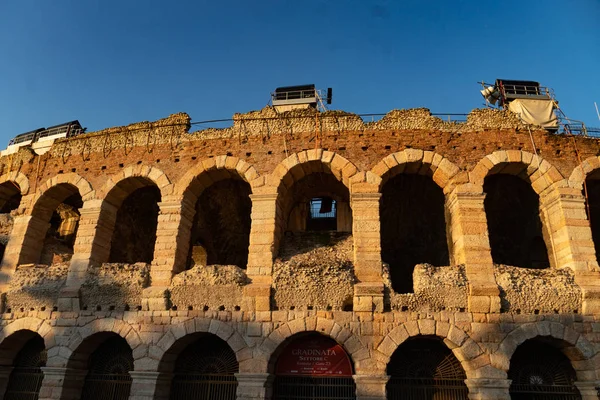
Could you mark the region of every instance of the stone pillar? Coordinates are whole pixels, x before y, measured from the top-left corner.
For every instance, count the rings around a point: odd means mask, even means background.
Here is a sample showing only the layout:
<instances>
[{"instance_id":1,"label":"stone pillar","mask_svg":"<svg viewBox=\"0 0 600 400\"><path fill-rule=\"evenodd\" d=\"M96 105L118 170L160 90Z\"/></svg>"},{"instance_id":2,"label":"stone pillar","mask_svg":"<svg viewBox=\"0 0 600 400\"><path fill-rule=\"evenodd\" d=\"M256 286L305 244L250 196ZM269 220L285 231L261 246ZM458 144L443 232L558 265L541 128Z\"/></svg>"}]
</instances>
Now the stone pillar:
<instances>
[{"instance_id":1,"label":"stone pillar","mask_svg":"<svg viewBox=\"0 0 600 400\"><path fill-rule=\"evenodd\" d=\"M354 263L354 271L359 283L355 285L354 304L353 302L354 311L383 312L383 289L380 230L380 214L379 209L381 193L352 193L351 198L351 204L353 215Z\"/></svg>"},{"instance_id":2,"label":"stone pillar","mask_svg":"<svg viewBox=\"0 0 600 400\"><path fill-rule=\"evenodd\" d=\"M9 383L10 376L12 372L13 368L12 366L0 366L0 398L4 398L5 393Z\"/></svg>"},{"instance_id":3,"label":"stone pillar","mask_svg":"<svg viewBox=\"0 0 600 400\"><path fill-rule=\"evenodd\" d=\"M390 376L384 375L355 375L353 376L356 386L356 400L386 400L386 386Z\"/></svg>"},{"instance_id":4,"label":"stone pillar","mask_svg":"<svg viewBox=\"0 0 600 400\"><path fill-rule=\"evenodd\" d=\"M272 278L272 269L274 254L276 248L277 216L277 193L265 193L263 194L255 194L249 195L252 201L251 226L247 271L248 276L253 282L244 288L245 308L260 311L270 311L270 297Z\"/></svg>"},{"instance_id":5,"label":"stone pillar","mask_svg":"<svg viewBox=\"0 0 600 400\"><path fill-rule=\"evenodd\" d=\"M496 379L479 378L475 379L466 379L465 382L469 390L469 400L510 400L509 388L511 384L511 380L505 379Z\"/></svg>"},{"instance_id":6,"label":"stone pillar","mask_svg":"<svg viewBox=\"0 0 600 400\"><path fill-rule=\"evenodd\" d=\"M81 284L85 281L88 268L93 265L97 266L109 260L110 248L117 210L113 205L98 199L86 201L80 211L80 218L74 248L74 253L71 260L66 285L61 289L58 302L59 311L79 311L79 291Z\"/></svg>"},{"instance_id":7,"label":"stone pillar","mask_svg":"<svg viewBox=\"0 0 600 400\"><path fill-rule=\"evenodd\" d=\"M236 394L236 400L269 400L272 396L272 387L274 376L268 373L237 373L235 374L238 384Z\"/></svg>"},{"instance_id":8,"label":"stone pillar","mask_svg":"<svg viewBox=\"0 0 600 400\"><path fill-rule=\"evenodd\" d=\"M456 187L453 191L446 195L446 212L447 234L452 265L465 264L466 273L469 287L468 307L470 312L485 313L500 311L500 305L499 290L495 280L493 264L488 234L487 221L484 206L485 195L482 188L469 184Z\"/></svg>"},{"instance_id":9,"label":"stone pillar","mask_svg":"<svg viewBox=\"0 0 600 400\"><path fill-rule=\"evenodd\" d=\"M597 262L591 230L585 207L585 199L579 190L571 188L557 188L540 197L540 208L542 220L545 221L549 237L549 251L550 261L555 268L571 268L575 273L575 281L582 289L582 313L591 315L600 312L600 269Z\"/></svg>"},{"instance_id":10,"label":"stone pillar","mask_svg":"<svg viewBox=\"0 0 600 400\"><path fill-rule=\"evenodd\" d=\"M83 370L78 370L60 367L41 367L44 375L39 395L39 400L76 400L80 399L87 371Z\"/></svg>"},{"instance_id":11,"label":"stone pillar","mask_svg":"<svg viewBox=\"0 0 600 400\"><path fill-rule=\"evenodd\" d=\"M600 386L600 382L594 381L578 381L574 383L581 395L581 400L598 400L600 397L600 392L598 389Z\"/></svg>"},{"instance_id":12,"label":"stone pillar","mask_svg":"<svg viewBox=\"0 0 600 400\"><path fill-rule=\"evenodd\" d=\"M130 371L129 373L132 378L131 392L130 393L129 400L168 400L170 396L170 390L172 375L158 372L142 371Z\"/></svg>"},{"instance_id":13,"label":"stone pillar","mask_svg":"<svg viewBox=\"0 0 600 400\"><path fill-rule=\"evenodd\" d=\"M31 215L20 215L15 218L9 241L6 247L1 266L4 273L11 275L19 264L38 263L43 245L43 240L50 224L46 221L39 217Z\"/></svg>"}]
</instances>

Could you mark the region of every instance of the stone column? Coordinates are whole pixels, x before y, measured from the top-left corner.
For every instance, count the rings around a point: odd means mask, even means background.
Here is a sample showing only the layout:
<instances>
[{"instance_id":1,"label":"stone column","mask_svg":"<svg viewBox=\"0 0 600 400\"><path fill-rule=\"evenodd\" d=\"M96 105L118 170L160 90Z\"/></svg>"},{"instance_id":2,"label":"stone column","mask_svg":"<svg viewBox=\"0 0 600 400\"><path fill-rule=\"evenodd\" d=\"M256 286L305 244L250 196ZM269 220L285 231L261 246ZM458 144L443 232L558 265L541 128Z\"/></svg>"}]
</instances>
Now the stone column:
<instances>
[{"instance_id":1,"label":"stone column","mask_svg":"<svg viewBox=\"0 0 600 400\"><path fill-rule=\"evenodd\" d=\"M509 388L511 384L511 380L505 379L496 379L479 378L475 379L466 379L465 382L469 390L469 400L510 400Z\"/></svg>"},{"instance_id":2,"label":"stone column","mask_svg":"<svg viewBox=\"0 0 600 400\"><path fill-rule=\"evenodd\" d=\"M390 376L384 375L355 375L353 376L356 386L356 400L386 400L386 386Z\"/></svg>"},{"instance_id":3,"label":"stone column","mask_svg":"<svg viewBox=\"0 0 600 400\"><path fill-rule=\"evenodd\" d=\"M39 400L76 400L80 399L87 371L83 370L78 370L61 367L41 367L44 375L39 395Z\"/></svg>"},{"instance_id":4,"label":"stone column","mask_svg":"<svg viewBox=\"0 0 600 400\"><path fill-rule=\"evenodd\" d=\"M272 398L272 387L274 376L268 373L237 373L235 374L238 384L236 394L236 400L268 400Z\"/></svg>"},{"instance_id":5,"label":"stone column","mask_svg":"<svg viewBox=\"0 0 600 400\"><path fill-rule=\"evenodd\" d=\"M10 376L12 372L13 368L12 366L0 366L0 398L4 398L5 393L9 383Z\"/></svg>"},{"instance_id":6,"label":"stone column","mask_svg":"<svg viewBox=\"0 0 600 400\"><path fill-rule=\"evenodd\" d=\"M10 275L16 268L19 264L37 263L40 257L43 245L43 240L50 223L34 215L20 215L15 218L9 241L6 247L1 266L3 272Z\"/></svg>"},{"instance_id":7,"label":"stone column","mask_svg":"<svg viewBox=\"0 0 600 400\"><path fill-rule=\"evenodd\" d=\"M487 222L484 206L485 195L481 187L466 184L456 187L453 191L446 195L446 212L447 234L452 265L464 264L469 287L468 306L470 312L487 313L500 311L500 305L499 290L495 280L491 250L489 242Z\"/></svg>"},{"instance_id":8,"label":"stone column","mask_svg":"<svg viewBox=\"0 0 600 400\"><path fill-rule=\"evenodd\" d=\"M269 311L270 307L270 295L272 279L272 268L275 248L277 248L276 238L277 226L277 193L251 194L250 197L252 201L251 226L247 271L248 276L253 282L244 288L245 308L260 311Z\"/></svg>"},{"instance_id":9,"label":"stone column","mask_svg":"<svg viewBox=\"0 0 600 400\"><path fill-rule=\"evenodd\" d=\"M353 216L354 260L354 271L359 283L355 285L355 290L353 306L355 311L383 312L383 289L380 230L380 214L379 209L381 193L351 193L351 204Z\"/></svg>"},{"instance_id":10,"label":"stone column","mask_svg":"<svg viewBox=\"0 0 600 400\"><path fill-rule=\"evenodd\" d=\"M74 253L71 260L66 285L60 292L58 302L59 311L78 311L80 306L79 301L79 291L81 284L85 281L88 268L92 265L96 266L108 261L113 229L115 223L117 208L99 199L87 200L80 210L80 218L74 248Z\"/></svg>"},{"instance_id":11,"label":"stone column","mask_svg":"<svg viewBox=\"0 0 600 400\"><path fill-rule=\"evenodd\" d=\"M132 378L131 392L130 393L129 400L168 400L170 396L170 390L172 375L159 372L143 371L130 371L129 373Z\"/></svg>"},{"instance_id":12,"label":"stone column","mask_svg":"<svg viewBox=\"0 0 600 400\"><path fill-rule=\"evenodd\" d=\"M545 223L549 236L549 249L550 261L555 268L571 268L575 273L575 281L582 289L582 313L591 315L600 312L600 269L597 262L591 230L585 207L585 199L579 190L571 188L557 188L540 197L540 210L542 219Z\"/></svg>"},{"instance_id":13,"label":"stone column","mask_svg":"<svg viewBox=\"0 0 600 400\"><path fill-rule=\"evenodd\" d=\"M185 270L188 254L195 209L195 200L187 197L181 198L165 197L163 201L158 203L159 211L153 261L151 267L151 276L152 286L144 290L142 296L142 310L159 311L167 310L169 306L167 292L168 287L174 274Z\"/></svg>"},{"instance_id":14,"label":"stone column","mask_svg":"<svg viewBox=\"0 0 600 400\"><path fill-rule=\"evenodd\" d=\"M594 381L578 381L574 383L581 395L581 400L598 400L600 397L600 392L598 389L600 386L600 382Z\"/></svg>"}]
</instances>

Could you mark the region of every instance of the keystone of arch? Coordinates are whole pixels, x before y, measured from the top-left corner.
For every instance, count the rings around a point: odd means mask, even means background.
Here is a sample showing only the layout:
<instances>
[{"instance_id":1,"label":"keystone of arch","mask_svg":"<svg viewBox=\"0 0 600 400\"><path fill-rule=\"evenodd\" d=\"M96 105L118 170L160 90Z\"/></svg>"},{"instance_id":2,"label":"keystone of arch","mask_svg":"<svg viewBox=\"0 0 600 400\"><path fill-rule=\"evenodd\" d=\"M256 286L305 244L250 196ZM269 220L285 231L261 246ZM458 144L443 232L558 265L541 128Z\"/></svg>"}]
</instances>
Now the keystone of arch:
<instances>
[{"instance_id":1,"label":"keystone of arch","mask_svg":"<svg viewBox=\"0 0 600 400\"><path fill-rule=\"evenodd\" d=\"M69 184L77 188L79 194L84 202L95 197L95 192L92 187L92 186L86 179L75 173L67 173L63 174L59 174L47 180L44 184L40 186L35 197L34 204L50 189L55 186L62 184Z\"/></svg>"},{"instance_id":2,"label":"keystone of arch","mask_svg":"<svg viewBox=\"0 0 600 400\"><path fill-rule=\"evenodd\" d=\"M161 193L161 196L166 196L171 194L173 190L173 186L167 175L160 169L146 165L141 164L127 167L118 173L112 176L107 180L99 191L99 195L105 198L111 191L115 187L121 182L130 177L138 177L145 178L153 182L159 189Z\"/></svg>"}]
</instances>

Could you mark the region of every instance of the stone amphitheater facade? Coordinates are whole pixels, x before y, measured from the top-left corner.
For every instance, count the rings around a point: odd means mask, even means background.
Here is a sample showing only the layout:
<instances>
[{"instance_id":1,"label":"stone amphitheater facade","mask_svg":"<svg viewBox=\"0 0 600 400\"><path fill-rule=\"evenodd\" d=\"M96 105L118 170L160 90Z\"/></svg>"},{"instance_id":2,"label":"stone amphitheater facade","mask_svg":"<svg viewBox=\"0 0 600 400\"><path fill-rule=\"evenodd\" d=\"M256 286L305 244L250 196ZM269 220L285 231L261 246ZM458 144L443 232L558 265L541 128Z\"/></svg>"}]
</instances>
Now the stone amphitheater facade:
<instances>
[{"instance_id":1,"label":"stone amphitheater facade","mask_svg":"<svg viewBox=\"0 0 600 400\"><path fill-rule=\"evenodd\" d=\"M465 390L446 398L497 399L515 398L515 355L522 349L555 351L576 398L597 399L600 339L600 273L594 241L595 180L600 169L600 142L593 138L560 136L522 123L512 114L491 110L473 110L464 123L444 122L423 109L393 111L377 122L364 123L357 115L340 112L295 111L279 114L270 108L234 116L233 127L192 132L187 114L95 132L55 142L49 152L39 155L26 148L0 159L0 198L7 228L1 272L0 393L10 393L27 349L38 343L39 399L84 399L89 377L110 342L124 348L131 365L125 398L140 400L178 398L171 393L179 359L196 342L224 343L234 357L233 399L280 399L276 389L278 356L298 338L327 337L343 349L352 365L352 398L363 400L394 398L390 384L395 376L390 366L399 350L443 346ZM337 202L337 231L344 233L347 247L338 258L330 232L324 244L312 245L298 205L311 198L329 196ZM495 214L511 196L511 188L536 201L534 213L513 217L514 232L492 231L509 219ZM524 259L513 248L533 246L522 238L537 240L544 252L517 266L503 259ZM416 257L408 269L393 245L408 239ZM279 255L284 245L293 250L287 258ZM428 207L437 207L435 227ZM310 243L294 251L295 240ZM415 204L401 196L421 196ZM394 221L415 233L400 232ZM535 221L520 229L518 223L530 219ZM342 260L329 265L327 256ZM397 215L395 205L408 209ZM56 213L62 205L72 212ZM400 224L409 216L413 225ZM289 216L299 212L299 223Z\"/></svg>"}]
</instances>

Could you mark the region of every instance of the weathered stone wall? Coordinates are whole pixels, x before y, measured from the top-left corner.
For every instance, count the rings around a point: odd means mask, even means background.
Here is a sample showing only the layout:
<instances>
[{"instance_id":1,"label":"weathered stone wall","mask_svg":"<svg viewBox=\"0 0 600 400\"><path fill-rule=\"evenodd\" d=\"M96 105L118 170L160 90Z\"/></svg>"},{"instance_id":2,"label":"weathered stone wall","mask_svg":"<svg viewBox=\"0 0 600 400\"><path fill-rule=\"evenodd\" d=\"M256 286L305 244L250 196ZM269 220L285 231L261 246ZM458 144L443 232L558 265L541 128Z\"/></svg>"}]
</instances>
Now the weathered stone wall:
<instances>
[{"instance_id":1,"label":"weathered stone wall","mask_svg":"<svg viewBox=\"0 0 600 400\"><path fill-rule=\"evenodd\" d=\"M57 307L60 289L64 286L67 276L69 263L57 263L50 266L42 264L37 264L23 265L17 268L10 282L10 286L5 294L4 307L5 312L18 311L38 311L51 310Z\"/></svg>"}]
</instances>

